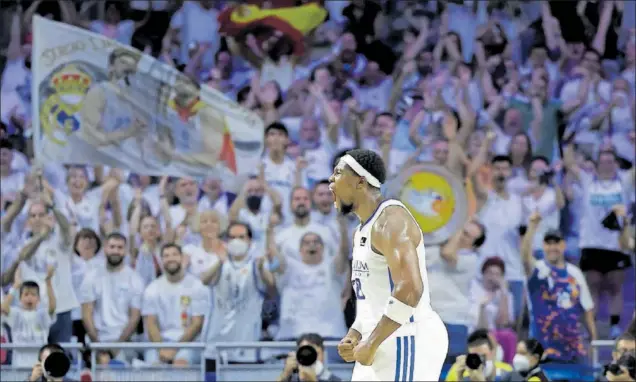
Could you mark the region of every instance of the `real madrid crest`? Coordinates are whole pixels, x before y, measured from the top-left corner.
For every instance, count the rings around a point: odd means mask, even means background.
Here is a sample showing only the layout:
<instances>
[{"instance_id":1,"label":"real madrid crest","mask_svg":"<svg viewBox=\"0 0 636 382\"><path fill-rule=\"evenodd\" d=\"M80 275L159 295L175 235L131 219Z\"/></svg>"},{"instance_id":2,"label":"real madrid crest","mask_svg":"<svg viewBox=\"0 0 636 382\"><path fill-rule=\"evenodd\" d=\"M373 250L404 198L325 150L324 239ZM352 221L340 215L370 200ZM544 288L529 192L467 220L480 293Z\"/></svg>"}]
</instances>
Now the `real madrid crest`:
<instances>
[{"instance_id":1,"label":"real madrid crest","mask_svg":"<svg viewBox=\"0 0 636 382\"><path fill-rule=\"evenodd\" d=\"M190 305L191 299L189 296L181 296L180 302L182 307L186 307Z\"/></svg>"},{"instance_id":2,"label":"real madrid crest","mask_svg":"<svg viewBox=\"0 0 636 382\"><path fill-rule=\"evenodd\" d=\"M430 163L421 163L411 167L391 183L387 189L389 196L396 198L403 202L419 224L424 235L425 244L440 244L447 240L466 220L468 216L466 192L462 180L443 167Z\"/></svg>"}]
</instances>

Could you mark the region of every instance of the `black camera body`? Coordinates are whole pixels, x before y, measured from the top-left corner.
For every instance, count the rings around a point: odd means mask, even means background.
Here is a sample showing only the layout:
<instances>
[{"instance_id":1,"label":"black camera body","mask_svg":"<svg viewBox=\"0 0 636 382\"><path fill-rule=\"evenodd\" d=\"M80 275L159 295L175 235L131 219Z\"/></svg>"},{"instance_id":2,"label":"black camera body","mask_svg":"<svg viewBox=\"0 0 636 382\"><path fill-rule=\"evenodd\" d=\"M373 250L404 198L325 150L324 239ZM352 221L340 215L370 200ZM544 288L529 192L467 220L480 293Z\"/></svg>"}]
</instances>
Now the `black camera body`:
<instances>
[{"instance_id":1,"label":"black camera body","mask_svg":"<svg viewBox=\"0 0 636 382\"><path fill-rule=\"evenodd\" d=\"M621 366L627 369L631 379L636 379L636 358L634 354L630 353L625 353L616 361L606 366L606 373L609 372L614 375L620 375L624 372L622 371Z\"/></svg>"},{"instance_id":2,"label":"black camera body","mask_svg":"<svg viewBox=\"0 0 636 382\"><path fill-rule=\"evenodd\" d=\"M550 184L551 181L555 173L553 170L548 170L543 172L538 175L538 180L540 184L546 185Z\"/></svg>"},{"instance_id":3,"label":"black camera body","mask_svg":"<svg viewBox=\"0 0 636 382\"><path fill-rule=\"evenodd\" d=\"M469 353L466 357L465 363L468 369L475 370L481 368L479 367L485 364L485 357L482 356L478 354L473 353Z\"/></svg>"},{"instance_id":4,"label":"black camera body","mask_svg":"<svg viewBox=\"0 0 636 382\"><path fill-rule=\"evenodd\" d=\"M70 369L71 363L69 358L64 352L58 351L54 351L49 354L44 361L42 365L45 377L43 379L47 377L60 378L65 377Z\"/></svg>"}]
</instances>

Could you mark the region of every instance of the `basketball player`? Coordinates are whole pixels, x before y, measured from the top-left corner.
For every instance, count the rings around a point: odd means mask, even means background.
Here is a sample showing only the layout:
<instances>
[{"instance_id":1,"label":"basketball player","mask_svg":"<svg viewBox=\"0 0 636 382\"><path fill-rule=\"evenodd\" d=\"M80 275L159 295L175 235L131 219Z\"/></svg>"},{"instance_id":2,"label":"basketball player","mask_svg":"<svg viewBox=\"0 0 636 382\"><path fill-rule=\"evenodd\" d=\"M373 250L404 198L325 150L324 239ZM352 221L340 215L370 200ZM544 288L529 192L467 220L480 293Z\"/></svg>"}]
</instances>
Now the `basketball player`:
<instances>
[{"instance_id":1,"label":"basketball player","mask_svg":"<svg viewBox=\"0 0 636 382\"><path fill-rule=\"evenodd\" d=\"M354 212L361 222L354 234L352 269L352 281L357 300L357 314L354 324L338 346L339 353L346 362L356 361L352 381L438 381L448 348L448 337L446 329L440 318L431 308L425 260L425 253L422 232L414 218L399 200L382 200L380 188L386 177L385 167L379 155L369 150L352 150L340 159L330 179L330 188L334 194L336 208L343 214Z\"/></svg>"},{"instance_id":2,"label":"basketball player","mask_svg":"<svg viewBox=\"0 0 636 382\"><path fill-rule=\"evenodd\" d=\"M70 147L77 155L82 155L79 159L86 160L86 155L94 161L99 160L100 164L135 169L141 158L141 151L140 142L144 134L147 118L140 115L140 109L134 106L137 102L130 93L134 93L131 80L137 69L137 65L141 57L136 53L117 47L109 56L109 80L98 83L92 86L84 98L80 112L81 127L77 133L69 137ZM89 152L83 152L85 146Z\"/></svg>"}]
</instances>

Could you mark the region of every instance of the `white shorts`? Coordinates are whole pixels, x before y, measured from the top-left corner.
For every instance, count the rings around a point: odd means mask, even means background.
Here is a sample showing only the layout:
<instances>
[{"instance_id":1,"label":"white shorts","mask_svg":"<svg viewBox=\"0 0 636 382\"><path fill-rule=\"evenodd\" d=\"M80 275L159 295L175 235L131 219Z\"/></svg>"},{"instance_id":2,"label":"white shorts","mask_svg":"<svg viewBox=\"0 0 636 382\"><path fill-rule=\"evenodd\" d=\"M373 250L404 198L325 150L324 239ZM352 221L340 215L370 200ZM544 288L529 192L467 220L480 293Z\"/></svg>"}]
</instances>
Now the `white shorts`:
<instances>
[{"instance_id":1,"label":"white shorts","mask_svg":"<svg viewBox=\"0 0 636 382\"><path fill-rule=\"evenodd\" d=\"M193 365L200 364L200 351L193 349L178 349L178 350L173 360L183 360L187 361L189 365ZM150 349L144 352L144 362L151 364L155 364L160 362L159 355L159 351L156 349Z\"/></svg>"},{"instance_id":2,"label":"white shorts","mask_svg":"<svg viewBox=\"0 0 636 382\"><path fill-rule=\"evenodd\" d=\"M414 335L392 336L380 345L372 365L366 366L356 363L353 370L352 381L394 381L398 382L429 381L438 381L442 370L443 364L447 356L449 340L446 328L442 321L437 314L432 314L429 318L415 325L415 331Z\"/></svg>"}]
</instances>

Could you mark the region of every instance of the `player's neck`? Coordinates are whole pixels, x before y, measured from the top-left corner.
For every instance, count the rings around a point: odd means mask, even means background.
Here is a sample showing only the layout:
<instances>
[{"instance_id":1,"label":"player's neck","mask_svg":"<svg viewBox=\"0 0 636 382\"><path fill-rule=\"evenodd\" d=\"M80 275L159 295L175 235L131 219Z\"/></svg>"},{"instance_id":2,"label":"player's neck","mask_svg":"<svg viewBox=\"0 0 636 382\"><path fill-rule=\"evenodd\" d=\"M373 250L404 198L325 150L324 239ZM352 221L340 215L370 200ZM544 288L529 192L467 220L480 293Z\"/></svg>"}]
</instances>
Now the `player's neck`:
<instances>
[{"instance_id":1,"label":"player's neck","mask_svg":"<svg viewBox=\"0 0 636 382\"><path fill-rule=\"evenodd\" d=\"M380 204L383 200L382 195L378 192L369 191L364 197L360 198L356 205L355 209L355 213L358 217L362 223L366 222L375 212Z\"/></svg>"},{"instance_id":2,"label":"player's neck","mask_svg":"<svg viewBox=\"0 0 636 382\"><path fill-rule=\"evenodd\" d=\"M273 150L269 150L269 156L270 160L274 163L279 164L283 163L285 157L285 153L283 151Z\"/></svg>"}]
</instances>

